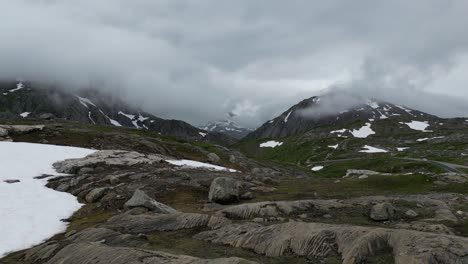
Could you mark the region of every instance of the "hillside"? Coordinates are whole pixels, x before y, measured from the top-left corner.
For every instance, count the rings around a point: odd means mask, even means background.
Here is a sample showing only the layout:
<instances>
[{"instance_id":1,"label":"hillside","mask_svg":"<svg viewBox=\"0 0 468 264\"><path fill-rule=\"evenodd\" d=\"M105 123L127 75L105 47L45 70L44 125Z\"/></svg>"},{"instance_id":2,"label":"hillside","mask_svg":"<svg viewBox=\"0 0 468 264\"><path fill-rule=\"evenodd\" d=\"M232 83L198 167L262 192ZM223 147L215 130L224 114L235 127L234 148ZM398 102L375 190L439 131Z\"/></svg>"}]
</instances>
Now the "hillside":
<instances>
[{"instance_id":1,"label":"hillside","mask_svg":"<svg viewBox=\"0 0 468 264\"><path fill-rule=\"evenodd\" d=\"M95 124L108 125L118 127L126 127L151 131L165 135L174 136L185 139L196 140L209 140L223 144L230 144L236 141L235 139L223 134L201 130L183 121L177 120L166 120L131 106L119 99L92 89L82 90L75 93L61 88L25 82L2 82L0 85L0 118L7 119L32 119L36 118L49 119L57 119L72 120L90 124Z\"/></svg>"},{"instance_id":2,"label":"hillside","mask_svg":"<svg viewBox=\"0 0 468 264\"><path fill-rule=\"evenodd\" d=\"M468 165L468 121L460 118L444 119L402 106L384 102L370 101L339 113L323 115L320 111L320 100L318 96L303 101L288 110L278 117L266 123L250 134L238 146L243 151L256 158L275 161L305 168L328 164L325 168L331 168L333 160L354 159L373 159L376 155L379 159L392 158L403 158L428 159L440 161L454 162L463 165ZM317 114L313 119L311 113ZM308 116L303 115L308 110ZM320 173L325 173L325 169Z\"/></svg>"}]
</instances>

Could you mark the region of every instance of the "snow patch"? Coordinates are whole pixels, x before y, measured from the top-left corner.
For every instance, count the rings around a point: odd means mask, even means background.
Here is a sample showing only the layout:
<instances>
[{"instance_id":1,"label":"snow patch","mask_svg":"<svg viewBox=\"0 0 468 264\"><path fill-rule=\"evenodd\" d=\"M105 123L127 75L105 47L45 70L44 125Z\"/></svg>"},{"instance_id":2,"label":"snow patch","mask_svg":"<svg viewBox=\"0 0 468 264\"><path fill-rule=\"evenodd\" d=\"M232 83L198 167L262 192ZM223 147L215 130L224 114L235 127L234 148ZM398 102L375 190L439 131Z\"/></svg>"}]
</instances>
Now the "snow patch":
<instances>
[{"instance_id":1,"label":"snow patch","mask_svg":"<svg viewBox=\"0 0 468 264\"><path fill-rule=\"evenodd\" d=\"M201 162L190 160L166 160L166 162L176 166L185 166L197 168L205 168L219 171L223 171L227 170L230 172L237 172L236 170L228 168Z\"/></svg>"},{"instance_id":2,"label":"snow patch","mask_svg":"<svg viewBox=\"0 0 468 264\"><path fill-rule=\"evenodd\" d=\"M17 83L16 88L9 90L10 93L15 92L17 91L25 88L25 86L22 82L18 82L20 83Z\"/></svg>"},{"instance_id":3,"label":"snow patch","mask_svg":"<svg viewBox=\"0 0 468 264\"><path fill-rule=\"evenodd\" d=\"M366 138L370 135L371 135L376 133L371 129L371 123L366 123L364 126L357 130L352 130L351 133L354 137L359 138Z\"/></svg>"},{"instance_id":4,"label":"snow patch","mask_svg":"<svg viewBox=\"0 0 468 264\"><path fill-rule=\"evenodd\" d=\"M319 171L323 169L325 167L323 166L315 166L310 169L313 171Z\"/></svg>"},{"instance_id":5,"label":"snow patch","mask_svg":"<svg viewBox=\"0 0 468 264\"><path fill-rule=\"evenodd\" d=\"M422 122L420 121L412 121L408 123L403 123L405 124L410 128L414 130L425 132L433 132L425 129L430 126L429 122L427 121Z\"/></svg>"},{"instance_id":6,"label":"snow patch","mask_svg":"<svg viewBox=\"0 0 468 264\"><path fill-rule=\"evenodd\" d=\"M439 137L425 138L418 139L415 141L419 142L421 142L437 139L441 139L446 137L444 136L437 136Z\"/></svg>"},{"instance_id":7,"label":"snow patch","mask_svg":"<svg viewBox=\"0 0 468 264\"><path fill-rule=\"evenodd\" d=\"M410 148L408 147L397 147L397 151L401 152L406 150Z\"/></svg>"},{"instance_id":8,"label":"snow patch","mask_svg":"<svg viewBox=\"0 0 468 264\"><path fill-rule=\"evenodd\" d=\"M285 123L287 123L290 116L293 111L290 111L287 115L284 120Z\"/></svg>"},{"instance_id":9,"label":"snow patch","mask_svg":"<svg viewBox=\"0 0 468 264\"><path fill-rule=\"evenodd\" d=\"M89 99L78 96L75 97L77 97L79 101L84 107L89 108L89 105L96 107L96 105L90 100Z\"/></svg>"},{"instance_id":10,"label":"snow patch","mask_svg":"<svg viewBox=\"0 0 468 264\"><path fill-rule=\"evenodd\" d=\"M366 145L362 148L364 149L358 152L367 153L386 153L389 151L382 149L381 149L367 145Z\"/></svg>"},{"instance_id":11,"label":"snow patch","mask_svg":"<svg viewBox=\"0 0 468 264\"><path fill-rule=\"evenodd\" d=\"M346 129L340 129L342 130L338 130L330 131L331 134L338 133L342 134L340 133L344 133L348 130Z\"/></svg>"},{"instance_id":12,"label":"snow patch","mask_svg":"<svg viewBox=\"0 0 468 264\"><path fill-rule=\"evenodd\" d=\"M48 183L46 179L39 180L33 178L43 174L58 175L51 165L55 162L61 160L73 158L81 158L94 152L93 150L78 148L49 145L25 143L0 142L0 202L0 210L1 214L0 223L0 236L2 241L0 245L0 258L10 252L25 249L38 244L58 233L65 231L67 224L61 220L69 217L82 206L73 195L64 192L58 192L44 186ZM3 181L15 178L21 182L13 184L8 184Z\"/></svg>"},{"instance_id":13,"label":"snow patch","mask_svg":"<svg viewBox=\"0 0 468 264\"><path fill-rule=\"evenodd\" d=\"M28 116L32 113L30 112L23 112L25 113L21 113L20 116L23 118L29 117Z\"/></svg>"},{"instance_id":14,"label":"snow patch","mask_svg":"<svg viewBox=\"0 0 468 264\"><path fill-rule=\"evenodd\" d=\"M207 133L199 132L199 133L202 137L206 137Z\"/></svg>"},{"instance_id":15,"label":"snow patch","mask_svg":"<svg viewBox=\"0 0 468 264\"><path fill-rule=\"evenodd\" d=\"M335 144L337 145L329 145L328 147L333 149L337 149L339 145L340 144Z\"/></svg>"},{"instance_id":16,"label":"snow patch","mask_svg":"<svg viewBox=\"0 0 468 264\"><path fill-rule=\"evenodd\" d=\"M263 143L262 144L261 142L260 147L265 148L265 147L274 148L278 146L284 145L283 144L283 142L273 141L268 141Z\"/></svg>"}]
</instances>

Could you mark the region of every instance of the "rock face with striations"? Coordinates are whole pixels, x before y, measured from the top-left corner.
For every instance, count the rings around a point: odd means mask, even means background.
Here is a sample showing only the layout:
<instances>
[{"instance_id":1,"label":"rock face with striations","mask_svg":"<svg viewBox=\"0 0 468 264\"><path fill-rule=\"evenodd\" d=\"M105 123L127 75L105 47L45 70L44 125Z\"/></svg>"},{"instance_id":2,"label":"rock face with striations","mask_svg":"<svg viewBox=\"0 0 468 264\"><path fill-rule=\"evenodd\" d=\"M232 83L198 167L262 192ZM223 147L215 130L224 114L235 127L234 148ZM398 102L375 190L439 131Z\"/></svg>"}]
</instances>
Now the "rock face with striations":
<instances>
[{"instance_id":1,"label":"rock face with striations","mask_svg":"<svg viewBox=\"0 0 468 264\"><path fill-rule=\"evenodd\" d=\"M147 164L158 163L164 160L162 156L151 155L147 155L136 152L131 151L109 150L102 150L94 153L83 158L77 159L70 159L54 163L53 165L57 172L64 173L74 173L78 172L82 168L92 168L101 165L131 166L138 164Z\"/></svg>"},{"instance_id":2,"label":"rock face with striations","mask_svg":"<svg viewBox=\"0 0 468 264\"><path fill-rule=\"evenodd\" d=\"M215 178L211 184L209 194L209 201L222 204L227 204L235 202L239 200L240 190L240 185L238 181L234 179L226 177L219 177Z\"/></svg>"},{"instance_id":3,"label":"rock face with striations","mask_svg":"<svg viewBox=\"0 0 468 264\"><path fill-rule=\"evenodd\" d=\"M229 225L216 230L202 232L194 237L198 239L228 245L233 245L246 249L252 250L257 253L272 257L291 255L296 256L304 256L320 258L336 256L341 256L344 264L350 264L361 263L377 252L390 248L393 253L395 263L416 264L439 263L439 264L468 263L468 238L445 235L436 235L429 233L414 231L343 225L334 225L315 223L290 222L288 223L266 226L250 223Z\"/></svg>"}]
</instances>

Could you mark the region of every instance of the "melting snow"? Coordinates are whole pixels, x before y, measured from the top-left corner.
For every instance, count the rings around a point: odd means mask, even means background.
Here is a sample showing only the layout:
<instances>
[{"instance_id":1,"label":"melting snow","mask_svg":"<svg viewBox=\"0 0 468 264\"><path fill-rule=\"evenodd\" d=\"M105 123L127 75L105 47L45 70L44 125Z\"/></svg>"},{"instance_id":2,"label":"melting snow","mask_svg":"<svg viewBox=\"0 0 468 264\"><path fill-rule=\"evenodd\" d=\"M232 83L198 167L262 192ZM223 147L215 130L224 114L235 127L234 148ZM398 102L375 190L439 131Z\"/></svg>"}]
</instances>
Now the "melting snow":
<instances>
[{"instance_id":1,"label":"melting snow","mask_svg":"<svg viewBox=\"0 0 468 264\"><path fill-rule=\"evenodd\" d=\"M290 111L287 115L284 120L285 123L287 123L290 116L293 111Z\"/></svg>"},{"instance_id":2,"label":"melting snow","mask_svg":"<svg viewBox=\"0 0 468 264\"><path fill-rule=\"evenodd\" d=\"M325 167L323 166L314 166L316 167L312 167L311 170L314 171L319 171L323 169Z\"/></svg>"},{"instance_id":3,"label":"melting snow","mask_svg":"<svg viewBox=\"0 0 468 264\"><path fill-rule=\"evenodd\" d=\"M410 148L408 147L397 147L397 150L401 152L402 151L404 151Z\"/></svg>"},{"instance_id":4,"label":"melting snow","mask_svg":"<svg viewBox=\"0 0 468 264\"><path fill-rule=\"evenodd\" d=\"M2 241L0 245L0 258L10 252L25 249L40 243L58 233L63 232L66 228L67 224L61 220L69 217L81 207L76 197L64 192L59 192L46 187L47 179L33 179L43 174L58 175L52 167L53 163L60 160L72 158L81 158L94 152L93 150L78 148L49 145L25 143L0 142L0 202L0 210L1 214L0 223L0 236ZM3 181L8 180L16 180L21 180L17 183L9 184Z\"/></svg>"},{"instance_id":5,"label":"melting snow","mask_svg":"<svg viewBox=\"0 0 468 264\"><path fill-rule=\"evenodd\" d=\"M379 104L377 102L373 101L369 101L367 104L372 108L375 109L379 108Z\"/></svg>"},{"instance_id":6,"label":"melting snow","mask_svg":"<svg viewBox=\"0 0 468 264\"><path fill-rule=\"evenodd\" d=\"M283 142L271 141L270 141L260 144L260 147L264 148L265 147L275 148L275 147L283 145Z\"/></svg>"},{"instance_id":7,"label":"melting snow","mask_svg":"<svg viewBox=\"0 0 468 264\"><path fill-rule=\"evenodd\" d=\"M386 153L389 151L382 149L377 148L370 146L366 145L362 148L364 149L358 152L369 153Z\"/></svg>"},{"instance_id":8,"label":"melting snow","mask_svg":"<svg viewBox=\"0 0 468 264\"><path fill-rule=\"evenodd\" d=\"M138 125L137 120L135 120L135 115L128 114L124 113L121 111L120 111L117 113L126 117L131 120L131 121L135 128L142 128Z\"/></svg>"},{"instance_id":9,"label":"melting snow","mask_svg":"<svg viewBox=\"0 0 468 264\"><path fill-rule=\"evenodd\" d=\"M222 171L225 170L227 170L231 172L237 172L236 170L210 164L191 160L167 160L165 161L176 166L185 166L197 168L205 168Z\"/></svg>"},{"instance_id":10,"label":"melting snow","mask_svg":"<svg viewBox=\"0 0 468 264\"><path fill-rule=\"evenodd\" d=\"M142 122L143 122L148 119L150 118L148 117L143 117L140 113L139 116L138 120Z\"/></svg>"},{"instance_id":11,"label":"melting snow","mask_svg":"<svg viewBox=\"0 0 468 264\"><path fill-rule=\"evenodd\" d=\"M122 125L117 121L112 119L108 116L101 110L99 108L100 113L105 116L105 117L109 119L110 123L115 126L122 127Z\"/></svg>"},{"instance_id":12,"label":"melting snow","mask_svg":"<svg viewBox=\"0 0 468 264\"><path fill-rule=\"evenodd\" d=\"M339 145L340 144L335 144L337 145L329 145L328 147L333 149L337 149Z\"/></svg>"},{"instance_id":13,"label":"melting snow","mask_svg":"<svg viewBox=\"0 0 468 264\"><path fill-rule=\"evenodd\" d=\"M97 106L90 100L89 99L78 96L76 96L81 104L87 108L89 108L89 105L91 105L95 107Z\"/></svg>"},{"instance_id":14,"label":"melting snow","mask_svg":"<svg viewBox=\"0 0 468 264\"><path fill-rule=\"evenodd\" d=\"M24 85L22 82L18 82L20 83L17 83L16 88L9 90L10 93L23 89L24 89L25 86Z\"/></svg>"},{"instance_id":15,"label":"melting snow","mask_svg":"<svg viewBox=\"0 0 468 264\"><path fill-rule=\"evenodd\" d=\"M331 134L336 133L344 133L348 130L346 129L340 129L342 130L338 130L330 131Z\"/></svg>"},{"instance_id":16,"label":"melting snow","mask_svg":"<svg viewBox=\"0 0 468 264\"><path fill-rule=\"evenodd\" d=\"M91 111L88 112L88 117L90 121L94 124L96 124L96 123L91 116Z\"/></svg>"},{"instance_id":17,"label":"melting snow","mask_svg":"<svg viewBox=\"0 0 468 264\"><path fill-rule=\"evenodd\" d=\"M354 137L359 138L366 138L370 135L371 135L376 133L371 129L371 123L366 123L364 126L357 130L352 130L351 133Z\"/></svg>"},{"instance_id":18,"label":"melting snow","mask_svg":"<svg viewBox=\"0 0 468 264\"><path fill-rule=\"evenodd\" d=\"M412 121L408 123L403 123L405 124L409 127L414 130L425 132L431 132L433 131L429 131L425 129L431 125L427 122L429 121L420 122L422 121Z\"/></svg>"},{"instance_id":19,"label":"melting snow","mask_svg":"<svg viewBox=\"0 0 468 264\"><path fill-rule=\"evenodd\" d=\"M29 117L28 116L32 113L30 112L23 112L25 113L21 113L20 116L23 118Z\"/></svg>"},{"instance_id":20,"label":"melting snow","mask_svg":"<svg viewBox=\"0 0 468 264\"><path fill-rule=\"evenodd\" d=\"M427 141L435 139L441 139L446 137L444 136L437 136L439 137L428 138L424 138L418 139L415 141L420 142Z\"/></svg>"}]
</instances>

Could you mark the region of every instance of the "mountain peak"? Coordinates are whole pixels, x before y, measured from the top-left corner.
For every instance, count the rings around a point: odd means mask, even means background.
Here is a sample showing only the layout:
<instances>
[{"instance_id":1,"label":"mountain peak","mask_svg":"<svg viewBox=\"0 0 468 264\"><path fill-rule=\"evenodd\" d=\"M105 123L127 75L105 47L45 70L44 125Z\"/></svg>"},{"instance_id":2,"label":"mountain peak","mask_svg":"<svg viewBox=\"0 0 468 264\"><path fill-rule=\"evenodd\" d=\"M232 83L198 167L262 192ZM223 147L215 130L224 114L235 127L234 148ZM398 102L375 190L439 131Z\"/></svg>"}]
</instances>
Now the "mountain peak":
<instances>
[{"instance_id":1,"label":"mountain peak","mask_svg":"<svg viewBox=\"0 0 468 264\"><path fill-rule=\"evenodd\" d=\"M426 119L432 119L436 117L407 107L372 98L364 98L347 94L338 94L334 93L321 96L314 96L301 101L284 112L279 116L265 123L258 129L249 135L249 137L258 138L276 138L294 135L305 132L316 127L327 125L334 126L340 126L359 121L362 123L393 118L403 121L419 120Z\"/></svg>"}]
</instances>

